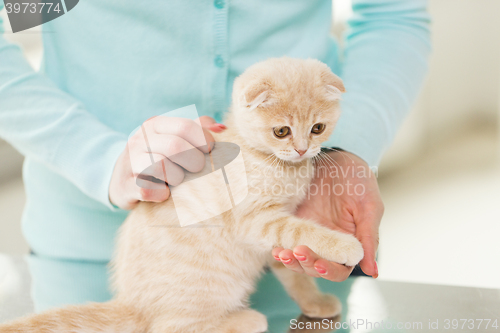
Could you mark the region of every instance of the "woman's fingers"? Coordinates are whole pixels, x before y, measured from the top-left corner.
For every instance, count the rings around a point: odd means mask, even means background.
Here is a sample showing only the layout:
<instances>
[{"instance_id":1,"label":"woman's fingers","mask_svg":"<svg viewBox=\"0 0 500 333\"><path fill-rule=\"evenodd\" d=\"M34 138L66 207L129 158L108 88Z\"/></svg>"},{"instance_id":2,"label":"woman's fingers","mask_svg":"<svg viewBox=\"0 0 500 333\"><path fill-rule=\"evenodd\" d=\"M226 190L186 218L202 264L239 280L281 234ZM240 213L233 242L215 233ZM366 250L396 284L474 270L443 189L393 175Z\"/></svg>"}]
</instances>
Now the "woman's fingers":
<instances>
[{"instance_id":1,"label":"woman's fingers","mask_svg":"<svg viewBox=\"0 0 500 333\"><path fill-rule=\"evenodd\" d=\"M319 274L319 276L325 279L335 282L341 282L347 279L351 273L354 267L350 267L339 264L338 263L330 262L324 259L318 259L314 265L315 269Z\"/></svg>"},{"instance_id":2,"label":"woman's fingers","mask_svg":"<svg viewBox=\"0 0 500 333\"><path fill-rule=\"evenodd\" d=\"M307 274L314 277L319 277L319 274L314 267L315 263L320 257L307 246L298 246L293 249L293 254L303 268L306 273Z\"/></svg>"},{"instance_id":3,"label":"woman's fingers","mask_svg":"<svg viewBox=\"0 0 500 333\"><path fill-rule=\"evenodd\" d=\"M198 119L200 123L203 128L208 128L212 125L217 124L217 123L214 118L207 116L202 116L198 118Z\"/></svg>"},{"instance_id":4,"label":"woman's fingers","mask_svg":"<svg viewBox=\"0 0 500 333\"><path fill-rule=\"evenodd\" d=\"M180 137L169 134L161 134L153 133L149 137L149 146L144 149L143 153L149 153L149 151L165 156L171 161L177 164L190 172L198 172L202 170L205 164L205 157L202 151L196 148L187 141Z\"/></svg>"},{"instance_id":5,"label":"woman's fingers","mask_svg":"<svg viewBox=\"0 0 500 333\"><path fill-rule=\"evenodd\" d=\"M288 268L299 273L303 273L304 271L300 265L300 263L295 259L292 251L290 250L285 250L285 249L281 247L277 247L272 250L272 254L275 260L280 261Z\"/></svg>"},{"instance_id":6,"label":"woman's fingers","mask_svg":"<svg viewBox=\"0 0 500 333\"><path fill-rule=\"evenodd\" d=\"M163 185L159 185L155 188L147 188L143 187L139 188L136 199L140 201L158 202L162 202L168 199L170 195L170 191L169 187L165 184L161 184Z\"/></svg>"},{"instance_id":7,"label":"woman's fingers","mask_svg":"<svg viewBox=\"0 0 500 333\"><path fill-rule=\"evenodd\" d=\"M211 132L219 132L225 129L224 125L216 123L214 119L206 116L201 117L196 120L158 116L147 120L129 140L126 148L120 156L115 166L110 184L109 197L112 203L124 209L131 209L140 201L149 201L160 202L165 200L171 195L167 184L178 185L184 180L184 169L195 173L201 171L205 164L205 154L211 151L214 145L214 139Z\"/></svg>"},{"instance_id":8,"label":"woman's fingers","mask_svg":"<svg viewBox=\"0 0 500 333\"><path fill-rule=\"evenodd\" d=\"M132 169L135 177L140 177L140 179L145 180L152 177L151 181L162 181L174 186L180 185L184 178L184 172L181 167L171 161L164 156L159 154L150 153L142 153L132 161Z\"/></svg>"},{"instance_id":9,"label":"woman's fingers","mask_svg":"<svg viewBox=\"0 0 500 333\"><path fill-rule=\"evenodd\" d=\"M151 154L159 154L165 156L178 165L191 172L198 172L203 169L205 162L205 158L202 154L210 152L214 144L214 139L208 128L215 128L220 130L224 125L216 123L214 119L206 116L201 117L196 120L158 116L150 119L143 124L138 132L135 134L130 143L133 151L147 152ZM132 153L131 156L137 155Z\"/></svg>"},{"instance_id":10,"label":"woman's fingers","mask_svg":"<svg viewBox=\"0 0 500 333\"><path fill-rule=\"evenodd\" d=\"M364 256L359 264L364 273L373 277L374 278L378 278L378 267L376 261L376 254L379 243L379 227L384 211L384 207L382 201L377 197L357 216L355 220L356 226L356 236L362 244L364 252Z\"/></svg>"},{"instance_id":11,"label":"woman's fingers","mask_svg":"<svg viewBox=\"0 0 500 333\"><path fill-rule=\"evenodd\" d=\"M331 281L340 282L346 280L352 271L353 267L347 267L338 263L330 262L322 258L306 246L296 246L293 251L295 257L300 263L306 274L315 277L321 277Z\"/></svg>"},{"instance_id":12,"label":"woman's fingers","mask_svg":"<svg viewBox=\"0 0 500 333\"><path fill-rule=\"evenodd\" d=\"M214 132L218 133L226 129L226 126L222 124L218 123L212 118L208 116L203 116L199 118L202 127Z\"/></svg>"},{"instance_id":13,"label":"woman's fingers","mask_svg":"<svg viewBox=\"0 0 500 333\"><path fill-rule=\"evenodd\" d=\"M279 253L279 257L281 262L288 268L298 273L302 273L305 271L304 270L298 261L295 259L292 251L288 249L285 249Z\"/></svg>"},{"instance_id":14,"label":"woman's fingers","mask_svg":"<svg viewBox=\"0 0 500 333\"><path fill-rule=\"evenodd\" d=\"M143 124L145 125L148 137L150 135L148 130L153 129L158 134L164 134L176 136L182 138L193 146L199 149L205 153L209 152L210 148L214 141L213 136L208 131L204 131L200 122L189 119L158 116Z\"/></svg>"},{"instance_id":15,"label":"woman's fingers","mask_svg":"<svg viewBox=\"0 0 500 333\"><path fill-rule=\"evenodd\" d=\"M328 280L336 282L341 282L348 278L354 267L349 267L323 259L306 246L296 246L293 251L281 248L281 247L273 249L272 253L274 258L280 261L288 268L299 273L305 273L308 275L315 277L321 277Z\"/></svg>"},{"instance_id":16,"label":"woman's fingers","mask_svg":"<svg viewBox=\"0 0 500 333\"><path fill-rule=\"evenodd\" d=\"M278 261L280 261L280 257L279 256L280 252L284 250L285 249L281 247L277 247L272 250L272 254L274 258Z\"/></svg>"}]
</instances>

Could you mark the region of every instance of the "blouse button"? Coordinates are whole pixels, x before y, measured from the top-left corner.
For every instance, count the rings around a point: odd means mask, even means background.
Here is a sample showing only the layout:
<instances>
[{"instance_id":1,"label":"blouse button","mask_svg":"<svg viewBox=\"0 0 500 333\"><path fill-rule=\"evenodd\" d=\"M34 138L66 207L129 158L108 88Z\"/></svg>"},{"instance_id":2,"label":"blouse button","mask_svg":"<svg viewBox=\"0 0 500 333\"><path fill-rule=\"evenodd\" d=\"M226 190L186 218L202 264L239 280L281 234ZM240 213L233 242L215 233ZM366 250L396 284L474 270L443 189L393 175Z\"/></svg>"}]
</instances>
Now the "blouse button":
<instances>
[{"instance_id":1,"label":"blouse button","mask_svg":"<svg viewBox=\"0 0 500 333\"><path fill-rule=\"evenodd\" d=\"M214 60L215 65L220 68L224 67L224 62L223 58L219 55L217 55Z\"/></svg>"},{"instance_id":2,"label":"blouse button","mask_svg":"<svg viewBox=\"0 0 500 333\"><path fill-rule=\"evenodd\" d=\"M225 4L224 0L215 0L214 2L214 6L219 9L222 9L223 8Z\"/></svg>"}]
</instances>

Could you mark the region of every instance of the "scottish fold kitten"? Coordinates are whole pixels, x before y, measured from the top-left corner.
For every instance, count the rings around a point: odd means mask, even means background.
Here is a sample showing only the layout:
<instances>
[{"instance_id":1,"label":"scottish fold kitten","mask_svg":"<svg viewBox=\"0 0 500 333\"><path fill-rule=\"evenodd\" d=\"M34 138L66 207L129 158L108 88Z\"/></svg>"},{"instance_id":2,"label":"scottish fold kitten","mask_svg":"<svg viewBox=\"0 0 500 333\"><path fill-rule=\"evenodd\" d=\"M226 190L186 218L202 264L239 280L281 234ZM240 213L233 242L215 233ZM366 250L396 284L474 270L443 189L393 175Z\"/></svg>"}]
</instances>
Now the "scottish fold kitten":
<instances>
[{"instance_id":1,"label":"scottish fold kitten","mask_svg":"<svg viewBox=\"0 0 500 333\"><path fill-rule=\"evenodd\" d=\"M179 227L172 198L162 203L142 203L132 211L120 230L113 265L113 284L117 294L112 301L103 304L95 303L58 309L28 317L0 327L0 332L62 332L204 333L257 333L267 331L267 321L264 315L248 307L248 298L265 266L269 265L290 295L298 304L305 315L317 318L330 318L340 313L341 305L336 296L323 294L317 288L313 277L293 272L272 258L271 251L274 247L293 248L298 245L306 245L325 259L351 266L356 265L363 257L362 245L354 236L329 229L314 222L294 216L294 211L304 198L315 171L313 158L320 153L321 143L330 136L340 114L339 100L344 88L342 81L324 64L316 60L281 58L269 60L253 65L235 80L232 105L226 120L227 130L214 136L217 142L232 142L240 147L244 161L249 189L244 200L232 209L219 216L189 227ZM192 188L194 201L202 193L209 193L216 200L227 190L214 183L207 183L204 188ZM234 171L226 170L228 179L242 179ZM278 192L272 188L287 189Z\"/></svg>"}]
</instances>

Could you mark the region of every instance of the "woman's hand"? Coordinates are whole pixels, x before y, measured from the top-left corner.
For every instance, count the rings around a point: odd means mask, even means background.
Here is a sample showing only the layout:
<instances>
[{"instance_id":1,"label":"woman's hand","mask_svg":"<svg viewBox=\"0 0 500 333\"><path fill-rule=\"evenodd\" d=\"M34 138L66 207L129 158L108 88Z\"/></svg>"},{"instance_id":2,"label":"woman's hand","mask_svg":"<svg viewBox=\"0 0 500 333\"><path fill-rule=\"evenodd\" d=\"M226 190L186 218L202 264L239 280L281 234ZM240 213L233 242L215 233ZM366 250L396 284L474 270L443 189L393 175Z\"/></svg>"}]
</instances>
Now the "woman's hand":
<instances>
[{"instance_id":1,"label":"woman's hand","mask_svg":"<svg viewBox=\"0 0 500 333\"><path fill-rule=\"evenodd\" d=\"M378 277L378 269L375 258L379 240L379 227L384 208L380 195L376 178L366 163L360 158L354 154L342 151L332 151L317 164L318 171L308 196L298 209L296 216L314 220L330 228L355 235L362 244L364 251L364 258L360 261L360 266L364 273L374 277ZM273 249L273 256L290 269L316 277L322 277L329 280L339 282L345 280L351 273L354 267L349 267L325 260L321 258L306 246L298 246L292 250L288 249L278 248Z\"/></svg>"},{"instance_id":2,"label":"woman's hand","mask_svg":"<svg viewBox=\"0 0 500 333\"><path fill-rule=\"evenodd\" d=\"M180 184L184 178L184 169L193 172L201 171L205 163L204 153L208 153L213 145L214 139L208 130L219 132L225 129L224 125L216 123L214 119L204 116L199 118L201 125L190 119L159 116L148 119L135 134L129 139L127 146L119 157L113 172L109 189L109 196L111 203L123 209L131 209L140 201L163 202L171 195L166 183L174 185ZM138 177L149 182L147 187L139 187L136 182ZM185 154L178 154L185 151L190 151Z\"/></svg>"}]
</instances>

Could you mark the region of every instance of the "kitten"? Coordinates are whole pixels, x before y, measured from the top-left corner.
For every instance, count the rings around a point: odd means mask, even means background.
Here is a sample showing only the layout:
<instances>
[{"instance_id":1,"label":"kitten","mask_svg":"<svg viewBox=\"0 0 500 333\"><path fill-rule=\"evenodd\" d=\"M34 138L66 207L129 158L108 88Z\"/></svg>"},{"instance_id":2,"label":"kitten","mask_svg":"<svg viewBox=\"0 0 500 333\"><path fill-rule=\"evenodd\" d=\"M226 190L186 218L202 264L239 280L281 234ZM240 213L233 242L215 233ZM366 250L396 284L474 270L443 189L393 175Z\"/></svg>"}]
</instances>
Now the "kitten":
<instances>
[{"instance_id":1,"label":"kitten","mask_svg":"<svg viewBox=\"0 0 500 333\"><path fill-rule=\"evenodd\" d=\"M178 227L173 200L160 203L142 203L132 211L120 230L113 267L116 296L112 301L101 304L96 303L53 310L0 326L0 332L82 332L187 333L191 332L246 333L266 332L267 322L264 315L248 307L247 301L263 268L268 264L306 316L317 318L330 318L340 313L341 305L336 296L321 294L312 277L293 272L272 258L271 251L274 247L293 248L298 245L306 245L325 259L352 266L357 264L363 257L362 246L354 236L331 230L314 222L294 216L294 211L304 198L315 171L312 159L320 153L321 143L330 136L340 114L338 101L344 89L342 81L330 71L326 65L316 60L281 58L264 61L252 66L234 81L233 104L226 120L227 130L214 136L218 142L233 142L240 146L244 158L248 183L251 187L246 198L234 208L213 219L199 223L194 227ZM194 199L200 193L210 193L217 199L223 190L214 183L192 191ZM280 193L272 192L273 185L287 190ZM262 175L265 168L281 172ZM222 227L202 227L213 224L222 224ZM228 172L227 177L239 177Z\"/></svg>"}]
</instances>

